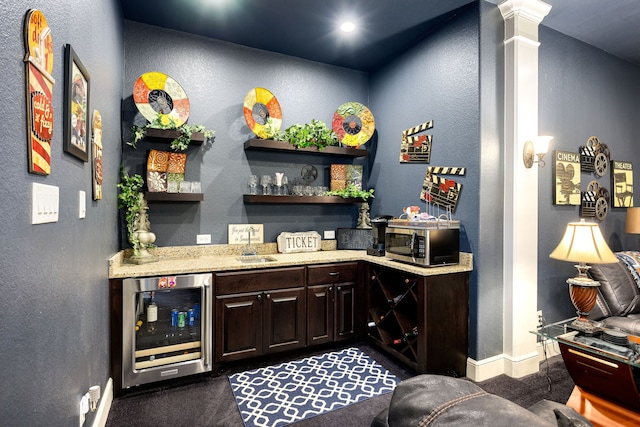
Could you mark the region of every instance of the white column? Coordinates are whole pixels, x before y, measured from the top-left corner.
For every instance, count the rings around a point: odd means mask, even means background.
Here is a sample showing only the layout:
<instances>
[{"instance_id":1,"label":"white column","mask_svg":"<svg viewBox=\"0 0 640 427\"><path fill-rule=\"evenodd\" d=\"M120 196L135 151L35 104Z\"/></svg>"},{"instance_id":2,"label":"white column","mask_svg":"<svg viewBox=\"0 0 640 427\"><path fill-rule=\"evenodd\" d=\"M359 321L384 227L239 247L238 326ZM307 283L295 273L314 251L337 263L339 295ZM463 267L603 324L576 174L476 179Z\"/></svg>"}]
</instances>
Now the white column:
<instances>
[{"instance_id":1,"label":"white column","mask_svg":"<svg viewBox=\"0 0 640 427\"><path fill-rule=\"evenodd\" d=\"M505 155L504 220L504 312L503 349L505 360L505 374L517 378L539 371L535 335L529 333L537 324L538 183L538 167L535 163L531 169L525 168L523 160L524 143L538 135L538 25L549 12L552 6L538 0L507 0L499 5L505 24L505 99L504 114L505 124L504 151Z\"/></svg>"}]
</instances>

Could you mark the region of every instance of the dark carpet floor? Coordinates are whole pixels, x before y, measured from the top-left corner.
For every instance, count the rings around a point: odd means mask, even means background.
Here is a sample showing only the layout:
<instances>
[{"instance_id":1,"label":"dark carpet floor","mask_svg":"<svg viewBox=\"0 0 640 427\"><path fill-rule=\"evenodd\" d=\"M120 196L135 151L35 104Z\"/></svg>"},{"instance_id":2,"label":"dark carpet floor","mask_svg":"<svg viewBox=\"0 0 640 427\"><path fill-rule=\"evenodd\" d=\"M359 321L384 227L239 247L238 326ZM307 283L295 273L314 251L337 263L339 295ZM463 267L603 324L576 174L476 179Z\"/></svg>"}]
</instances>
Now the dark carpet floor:
<instances>
[{"instance_id":1,"label":"dark carpet floor","mask_svg":"<svg viewBox=\"0 0 640 427\"><path fill-rule=\"evenodd\" d=\"M274 362L266 362L249 365L237 365L217 377L206 376L178 381L158 387L148 387L128 393L113 400L106 427L134 426L141 427L163 426L182 427L218 426L233 427L242 427L243 423L232 393L228 379L229 374L268 365ZM561 356L556 356L541 364L540 372L520 379L515 379L502 375L477 384L484 389L526 407L542 399L546 399L563 403L568 400L574 385L564 366ZM292 424L296 427L362 427L369 426L372 420L380 411L388 406L392 394L388 393L357 404ZM368 343L352 343L401 379L405 379L415 375L413 371ZM301 355L291 355L292 360L320 353L320 351Z\"/></svg>"}]
</instances>

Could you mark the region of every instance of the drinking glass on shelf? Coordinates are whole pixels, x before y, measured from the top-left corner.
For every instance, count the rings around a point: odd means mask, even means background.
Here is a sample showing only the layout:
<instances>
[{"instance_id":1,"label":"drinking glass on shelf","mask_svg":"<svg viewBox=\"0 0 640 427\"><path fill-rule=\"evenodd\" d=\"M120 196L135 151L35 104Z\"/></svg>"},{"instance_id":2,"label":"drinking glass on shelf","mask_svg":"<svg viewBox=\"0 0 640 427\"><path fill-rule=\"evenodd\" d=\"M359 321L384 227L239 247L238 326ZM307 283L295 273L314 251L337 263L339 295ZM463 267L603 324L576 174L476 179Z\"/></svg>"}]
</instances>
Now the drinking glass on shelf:
<instances>
[{"instance_id":1,"label":"drinking glass on shelf","mask_svg":"<svg viewBox=\"0 0 640 427\"><path fill-rule=\"evenodd\" d=\"M260 183L263 188L263 195L269 195L270 193L271 176L267 175L262 175Z\"/></svg>"},{"instance_id":2,"label":"drinking glass on shelf","mask_svg":"<svg viewBox=\"0 0 640 427\"><path fill-rule=\"evenodd\" d=\"M257 175L251 175L249 179L248 184L250 188L250 195L256 195L257 193L258 178Z\"/></svg>"},{"instance_id":3,"label":"drinking glass on shelf","mask_svg":"<svg viewBox=\"0 0 640 427\"><path fill-rule=\"evenodd\" d=\"M288 180L287 176L283 176L282 179L282 195L287 195L289 194L288 187Z\"/></svg>"},{"instance_id":4,"label":"drinking glass on shelf","mask_svg":"<svg viewBox=\"0 0 640 427\"><path fill-rule=\"evenodd\" d=\"M284 176L284 173L280 172L276 172L273 181L275 183L276 187L276 195L281 195L282 180Z\"/></svg>"}]
</instances>

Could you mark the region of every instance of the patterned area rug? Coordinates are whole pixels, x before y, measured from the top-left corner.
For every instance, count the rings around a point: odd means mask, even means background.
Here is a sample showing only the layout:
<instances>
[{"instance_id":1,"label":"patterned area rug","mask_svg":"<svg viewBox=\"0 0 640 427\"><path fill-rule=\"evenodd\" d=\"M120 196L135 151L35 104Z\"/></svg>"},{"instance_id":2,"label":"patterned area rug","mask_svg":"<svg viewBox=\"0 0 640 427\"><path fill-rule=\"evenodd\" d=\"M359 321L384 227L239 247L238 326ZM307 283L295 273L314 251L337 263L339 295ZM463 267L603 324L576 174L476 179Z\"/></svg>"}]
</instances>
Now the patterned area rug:
<instances>
[{"instance_id":1,"label":"patterned area rug","mask_svg":"<svg viewBox=\"0 0 640 427\"><path fill-rule=\"evenodd\" d=\"M270 427L283 426L353 404L392 391L400 380L356 347L324 354L286 363L230 375L229 379L237 404L246 427Z\"/></svg>"}]
</instances>

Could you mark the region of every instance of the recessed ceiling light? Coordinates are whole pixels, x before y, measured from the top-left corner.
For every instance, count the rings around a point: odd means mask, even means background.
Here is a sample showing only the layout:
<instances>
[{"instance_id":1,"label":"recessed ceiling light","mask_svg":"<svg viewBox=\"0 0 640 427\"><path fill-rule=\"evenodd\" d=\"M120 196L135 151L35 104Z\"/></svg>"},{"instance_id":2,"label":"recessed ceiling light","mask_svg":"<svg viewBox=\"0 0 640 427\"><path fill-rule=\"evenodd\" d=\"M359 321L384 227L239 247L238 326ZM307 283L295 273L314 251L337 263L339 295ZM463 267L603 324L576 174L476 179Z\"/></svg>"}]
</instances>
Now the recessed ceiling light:
<instances>
[{"instance_id":1,"label":"recessed ceiling light","mask_svg":"<svg viewBox=\"0 0 640 427\"><path fill-rule=\"evenodd\" d=\"M340 29L344 32L353 32L355 29L355 24L352 22L348 21L341 24Z\"/></svg>"}]
</instances>

